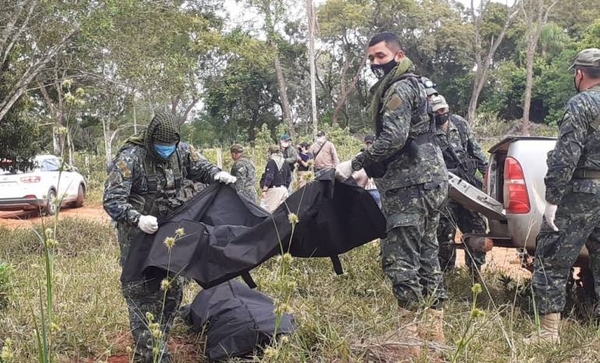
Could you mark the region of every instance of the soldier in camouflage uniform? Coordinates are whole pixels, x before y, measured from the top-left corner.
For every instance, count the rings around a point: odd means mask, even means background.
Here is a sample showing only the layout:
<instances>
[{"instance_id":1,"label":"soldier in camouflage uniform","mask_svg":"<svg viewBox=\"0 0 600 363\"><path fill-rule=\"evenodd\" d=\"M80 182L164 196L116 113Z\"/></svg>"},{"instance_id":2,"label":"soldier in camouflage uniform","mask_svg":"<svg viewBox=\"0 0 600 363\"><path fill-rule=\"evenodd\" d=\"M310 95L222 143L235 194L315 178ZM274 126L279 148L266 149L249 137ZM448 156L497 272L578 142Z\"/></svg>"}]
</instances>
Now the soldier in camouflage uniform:
<instances>
[{"instance_id":1,"label":"soldier in camouflage uniform","mask_svg":"<svg viewBox=\"0 0 600 363\"><path fill-rule=\"evenodd\" d=\"M414 66L401 50L398 38L393 33L383 33L372 37L368 47L368 54L372 70L380 81L372 88L373 98L372 109L376 135L372 146L354 157L351 162L351 170L347 170L347 161L335 167L338 178L344 178L364 167L368 175L374 177L377 188L381 195L382 209L387 219L387 238L381 241L382 268L393 284L393 291L402 312L414 311L432 302L439 322L438 329L440 334L442 311L439 303L446 298L438 257L438 245L436 234L441 207L448 194L448 177L441 152L433 137L434 126L427 113L427 100L425 90L418 76L412 74Z\"/></svg>"},{"instance_id":2,"label":"soldier in camouflage uniform","mask_svg":"<svg viewBox=\"0 0 600 363\"><path fill-rule=\"evenodd\" d=\"M579 53L570 69L575 68L574 84L578 93L567 102L565 113L559 123L559 136L554 150L549 152L547 160L548 170L545 177L546 193L546 205L544 213L545 222L537 238L532 282L537 310L540 314L541 329L530 336L526 341L530 343L547 342L560 342L558 328L560 320L560 314L565 305L566 293L566 285L571 269L584 245L588 248L591 260L590 264L595 280L596 295L600 294L600 103L600 49L590 48Z\"/></svg>"},{"instance_id":3,"label":"soldier in camouflage uniform","mask_svg":"<svg viewBox=\"0 0 600 363\"><path fill-rule=\"evenodd\" d=\"M235 143L230 150L232 159L235 161L231 169L231 174L237 178L235 185L236 190L240 193L244 195L253 202L257 202L257 194L255 186L256 182L256 175L254 163L243 156L243 146Z\"/></svg>"},{"instance_id":4,"label":"soldier in camouflage uniform","mask_svg":"<svg viewBox=\"0 0 600 363\"><path fill-rule=\"evenodd\" d=\"M126 143L119 151L114 160L105 187L103 202L105 210L117 224L122 267L127 261L131 242L136 234L141 232L151 234L155 233L158 228L157 217L164 216L190 198L193 191L193 182L209 183L216 181L227 183L235 183L235 178L204 159L193 147L180 141L179 127L175 116L169 113L157 112L145 131L128 139ZM122 281L122 291L128 307L130 324L135 345L135 361L144 363L155 362L165 363L171 360L166 348L166 340L176 310L182 298L182 283L175 277L166 291L161 289L161 279L157 279L137 281Z\"/></svg>"},{"instance_id":5,"label":"soldier in camouflage uniform","mask_svg":"<svg viewBox=\"0 0 600 363\"><path fill-rule=\"evenodd\" d=\"M431 98L430 102L436 125L436 140L443 154L447 169L476 187L481 188L483 183L476 175L477 170L483 175L487 169L487 159L471 132L465 119L457 115L451 113L444 97L438 95ZM447 207L442 210L437 236L440 247L439 259L442 271L448 272L454 269L456 260L455 243L455 238L457 227L464 233L477 233L486 234L487 226L484 219L479 213L468 210L459 203L449 199ZM465 264L475 274L485 262L485 252L471 252L465 243Z\"/></svg>"}]
</instances>

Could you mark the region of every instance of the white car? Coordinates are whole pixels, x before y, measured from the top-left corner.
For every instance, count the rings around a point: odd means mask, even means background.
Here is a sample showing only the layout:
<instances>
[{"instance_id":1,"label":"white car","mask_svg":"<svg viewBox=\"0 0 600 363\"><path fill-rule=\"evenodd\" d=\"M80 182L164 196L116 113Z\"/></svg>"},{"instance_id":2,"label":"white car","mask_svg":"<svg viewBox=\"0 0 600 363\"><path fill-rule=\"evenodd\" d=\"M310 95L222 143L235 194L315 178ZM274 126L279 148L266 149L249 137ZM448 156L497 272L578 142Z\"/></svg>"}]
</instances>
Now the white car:
<instances>
[{"instance_id":1,"label":"white car","mask_svg":"<svg viewBox=\"0 0 600 363\"><path fill-rule=\"evenodd\" d=\"M11 173L0 169L0 211L27 210L39 210L46 214L51 215L55 214L60 206L82 207L86 194L86 184L82 175L77 172L74 168L61 162L60 158L53 155L37 155L34 160L34 168L29 172L24 172Z\"/></svg>"}]
</instances>

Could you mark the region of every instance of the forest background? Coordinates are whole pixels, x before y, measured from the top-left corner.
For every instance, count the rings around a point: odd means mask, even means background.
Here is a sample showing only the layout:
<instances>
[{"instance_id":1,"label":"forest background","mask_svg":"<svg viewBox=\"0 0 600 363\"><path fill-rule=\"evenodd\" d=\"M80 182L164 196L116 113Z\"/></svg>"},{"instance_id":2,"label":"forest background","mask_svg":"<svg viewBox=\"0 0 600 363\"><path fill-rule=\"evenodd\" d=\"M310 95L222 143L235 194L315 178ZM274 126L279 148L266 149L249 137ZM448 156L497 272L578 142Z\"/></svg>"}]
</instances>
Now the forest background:
<instances>
[{"instance_id":1,"label":"forest background","mask_svg":"<svg viewBox=\"0 0 600 363\"><path fill-rule=\"evenodd\" d=\"M154 109L169 109L179 117L185 140L201 148L228 146L235 142L253 144L262 128L265 138L275 141L277 133L284 132L310 141L317 129L338 126L359 137L371 130L369 88L375 82L365 58L366 43L373 34L386 30L399 35L406 54L417 66L417 72L432 79L455 113L463 115L480 131L480 138L506 133L535 134L537 124L554 125L560 119L565 102L575 93L568 67L580 49L600 45L600 2L593 0L564 1L550 0L520 0L511 2L435 0L329 0L298 2L290 0L250 0L228 1L206 0L50 1L28 0L15 1L1 0L0 29L0 156L16 164L41 151L59 154L63 150L101 156L107 161L121 142L149 122ZM311 77L310 39L314 44L314 72ZM315 83L314 109L311 100L311 78Z\"/></svg>"}]
</instances>

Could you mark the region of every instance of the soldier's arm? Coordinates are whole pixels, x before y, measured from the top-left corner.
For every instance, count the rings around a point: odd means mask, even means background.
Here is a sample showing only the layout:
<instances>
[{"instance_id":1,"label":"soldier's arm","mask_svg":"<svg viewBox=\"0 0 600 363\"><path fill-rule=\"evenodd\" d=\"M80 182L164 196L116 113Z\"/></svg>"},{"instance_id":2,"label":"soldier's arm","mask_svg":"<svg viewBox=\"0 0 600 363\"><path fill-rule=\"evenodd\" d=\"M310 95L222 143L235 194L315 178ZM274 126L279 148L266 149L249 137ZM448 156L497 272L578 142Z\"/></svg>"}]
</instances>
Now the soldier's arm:
<instances>
[{"instance_id":1,"label":"soldier's arm","mask_svg":"<svg viewBox=\"0 0 600 363\"><path fill-rule=\"evenodd\" d=\"M196 181L207 184L214 182L214 176L222 170L207 160L197 151L191 145L184 143L180 143L178 147L180 150L184 160L182 161L188 173L187 178Z\"/></svg>"},{"instance_id":2,"label":"soldier's arm","mask_svg":"<svg viewBox=\"0 0 600 363\"><path fill-rule=\"evenodd\" d=\"M404 147L407 141L409 132L413 106L419 96L410 83L406 81L400 81L390 88L386 94L386 101L383 106L382 125L382 130L372 145L372 146L363 152L364 156L362 165L366 166L375 162L381 161L386 159ZM394 93L387 95L390 92Z\"/></svg>"},{"instance_id":3,"label":"soldier's arm","mask_svg":"<svg viewBox=\"0 0 600 363\"><path fill-rule=\"evenodd\" d=\"M566 110L559 124L559 136L554 150L549 152L547 160L548 170L545 177L546 193L546 200L552 204L559 204L567 189L567 186L570 180L582 154L587 135L587 131L591 121L593 120L592 116L587 108L582 106L582 101L578 98L572 99L567 103Z\"/></svg>"},{"instance_id":4,"label":"soldier's arm","mask_svg":"<svg viewBox=\"0 0 600 363\"><path fill-rule=\"evenodd\" d=\"M286 151L287 151L288 156L289 157L285 158L285 162L290 165L292 165L296 162L298 157L297 152L295 148L290 146Z\"/></svg>"},{"instance_id":5,"label":"soldier's arm","mask_svg":"<svg viewBox=\"0 0 600 363\"><path fill-rule=\"evenodd\" d=\"M234 185L237 191L238 190L243 190L244 186L245 179L246 179L248 175L248 171L247 171L245 166L243 165L237 165L237 164L233 166L231 171L231 175L235 176L237 179Z\"/></svg>"},{"instance_id":6,"label":"soldier's arm","mask_svg":"<svg viewBox=\"0 0 600 363\"><path fill-rule=\"evenodd\" d=\"M469 154L473 159L477 161L477 168L482 175L487 171L488 159L486 155L481 148L470 128L466 120L459 116L464 123L467 131L467 150Z\"/></svg>"},{"instance_id":7,"label":"soldier's arm","mask_svg":"<svg viewBox=\"0 0 600 363\"><path fill-rule=\"evenodd\" d=\"M107 181L105 183L105 189L103 197L103 206L108 215L116 222L125 222L132 225L137 225L141 213L134 209L128 200L137 171L136 166L141 162L136 156L131 153L131 149L126 149L117 156L112 164Z\"/></svg>"}]
</instances>

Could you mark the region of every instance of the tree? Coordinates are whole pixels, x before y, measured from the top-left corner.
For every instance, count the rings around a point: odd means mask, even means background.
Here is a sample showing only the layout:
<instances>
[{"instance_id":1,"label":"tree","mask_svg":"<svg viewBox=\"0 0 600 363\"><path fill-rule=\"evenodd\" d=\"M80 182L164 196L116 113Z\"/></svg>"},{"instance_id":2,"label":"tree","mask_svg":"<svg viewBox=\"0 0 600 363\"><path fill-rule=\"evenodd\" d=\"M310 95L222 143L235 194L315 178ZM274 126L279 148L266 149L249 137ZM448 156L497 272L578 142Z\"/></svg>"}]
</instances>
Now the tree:
<instances>
[{"instance_id":1,"label":"tree","mask_svg":"<svg viewBox=\"0 0 600 363\"><path fill-rule=\"evenodd\" d=\"M467 118L471 123L475 118L479 97L486 81L488 70L493 62L494 56L498 48L505 36L511 24L514 20L520 10L520 0L516 0L513 6L506 9L507 13L506 19L499 33L490 40L490 49L484 54L482 32L484 16L490 7L491 0L481 0L478 13L475 9L474 0L471 0L471 16L474 27L474 41L475 71L471 96L468 108Z\"/></svg>"},{"instance_id":2,"label":"tree","mask_svg":"<svg viewBox=\"0 0 600 363\"><path fill-rule=\"evenodd\" d=\"M0 59L2 76L5 70L10 69L10 77L3 77L8 86L7 91L0 100L0 123L11 108L27 90L30 85L40 74L60 53L67 45L71 43L78 30L83 13L79 11L88 7L87 1L66 1L59 4L52 2L47 2L36 0L1 0L0 6L3 10L0 16L0 23L5 25L0 33ZM19 56L10 57L14 53Z\"/></svg>"},{"instance_id":3,"label":"tree","mask_svg":"<svg viewBox=\"0 0 600 363\"><path fill-rule=\"evenodd\" d=\"M533 70L534 58L538 44L538 40L542 31L543 27L547 23L549 13L559 0L553 0L547 7L544 0L530 0L521 3L522 11L529 26L526 33L527 37L526 56L526 80L521 133L526 136L529 136L529 122L531 102L531 98L533 83Z\"/></svg>"}]
</instances>

